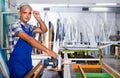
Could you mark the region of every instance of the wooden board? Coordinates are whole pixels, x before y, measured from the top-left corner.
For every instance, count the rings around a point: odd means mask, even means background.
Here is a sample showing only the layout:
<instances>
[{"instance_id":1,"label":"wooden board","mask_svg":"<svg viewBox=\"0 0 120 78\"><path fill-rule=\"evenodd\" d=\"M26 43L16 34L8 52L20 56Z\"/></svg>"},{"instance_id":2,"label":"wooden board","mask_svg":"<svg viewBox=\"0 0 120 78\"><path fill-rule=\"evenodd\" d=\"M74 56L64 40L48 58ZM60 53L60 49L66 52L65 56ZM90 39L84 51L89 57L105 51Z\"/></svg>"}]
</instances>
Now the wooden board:
<instances>
[{"instance_id":1,"label":"wooden board","mask_svg":"<svg viewBox=\"0 0 120 78\"><path fill-rule=\"evenodd\" d=\"M112 78L120 78L120 74L117 72L112 68L105 63L101 63L102 67L109 73L113 76L115 76Z\"/></svg>"},{"instance_id":2,"label":"wooden board","mask_svg":"<svg viewBox=\"0 0 120 78\"><path fill-rule=\"evenodd\" d=\"M53 41L54 35L52 23L49 21L49 33L48 31L49 35L48 33L49 37L48 35L49 39L49 43L48 47L51 51L53 48Z\"/></svg>"}]
</instances>

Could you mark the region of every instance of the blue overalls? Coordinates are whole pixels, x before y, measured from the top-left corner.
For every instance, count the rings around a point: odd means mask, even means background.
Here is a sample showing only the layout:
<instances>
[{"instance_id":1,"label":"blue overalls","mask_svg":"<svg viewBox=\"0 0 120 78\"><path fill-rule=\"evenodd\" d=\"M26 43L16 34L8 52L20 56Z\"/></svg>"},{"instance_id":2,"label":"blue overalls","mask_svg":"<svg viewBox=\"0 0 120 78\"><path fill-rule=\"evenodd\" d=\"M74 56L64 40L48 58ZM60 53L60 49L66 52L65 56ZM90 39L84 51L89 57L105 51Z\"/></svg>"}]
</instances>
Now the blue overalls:
<instances>
[{"instance_id":1,"label":"blue overalls","mask_svg":"<svg viewBox=\"0 0 120 78\"><path fill-rule=\"evenodd\" d=\"M32 46L28 43L20 38L19 38L18 42L16 44L12 53L11 52L11 56L8 63L10 74L10 78L24 78L24 77L32 68L32 61L31 56L32 50ZM23 31L27 33L29 36L33 36L32 30L24 28L26 27L21 24Z\"/></svg>"}]
</instances>

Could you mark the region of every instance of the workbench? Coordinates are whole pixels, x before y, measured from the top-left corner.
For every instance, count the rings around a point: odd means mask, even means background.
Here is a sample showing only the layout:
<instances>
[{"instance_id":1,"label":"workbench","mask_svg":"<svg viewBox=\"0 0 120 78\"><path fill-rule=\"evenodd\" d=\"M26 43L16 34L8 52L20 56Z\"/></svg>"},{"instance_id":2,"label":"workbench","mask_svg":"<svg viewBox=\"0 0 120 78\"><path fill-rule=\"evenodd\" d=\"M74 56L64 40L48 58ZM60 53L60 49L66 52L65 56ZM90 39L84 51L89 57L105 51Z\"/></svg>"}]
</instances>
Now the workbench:
<instances>
[{"instance_id":1,"label":"workbench","mask_svg":"<svg viewBox=\"0 0 120 78\"><path fill-rule=\"evenodd\" d=\"M76 46L78 47L74 46L75 47L71 46L73 47L69 46L63 46L59 48L59 51L63 53L64 54L64 58L62 59L67 60L69 60L74 61L72 60L87 61L98 61L101 63L94 65L87 65L87 67L91 67L91 68L96 67L98 67L102 69L104 68L106 72L105 73L101 72L97 73L89 73L91 72L87 73L84 72L82 67L86 67L84 64L82 66L80 63L79 68L80 71L79 74L80 75L79 78L83 78L92 77L94 76L97 75L97 77L104 77L102 76L106 77L115 78L115 76L114 75L116 75L116 77L120 77L120 76L117 72L117 75L116 74L115 70L114 72L113 69L109 67L104 63L102 63L101 59L102 59L101 55L102 57L102 49L107 47L111 45L112 44L104 44L106 45L102 45L94 47L82 47ZM86 52L98 52L99 55L98 58L68 58L68 53L74 53L75 52L81 53ZM70 63L72 64L65 64L63 70L64 68L64 78L76 78L75 75L75 72L73 75L72 73L76 71L72 70L74 69L74 66L71 66L75 64L74 63ZM113 75L113 71L115 74ZM93 76L89 75L92 74ZM112 75L111 73L112 71ZM109 71L111 72L108 72Z\"/></svg>"}]
</instances>

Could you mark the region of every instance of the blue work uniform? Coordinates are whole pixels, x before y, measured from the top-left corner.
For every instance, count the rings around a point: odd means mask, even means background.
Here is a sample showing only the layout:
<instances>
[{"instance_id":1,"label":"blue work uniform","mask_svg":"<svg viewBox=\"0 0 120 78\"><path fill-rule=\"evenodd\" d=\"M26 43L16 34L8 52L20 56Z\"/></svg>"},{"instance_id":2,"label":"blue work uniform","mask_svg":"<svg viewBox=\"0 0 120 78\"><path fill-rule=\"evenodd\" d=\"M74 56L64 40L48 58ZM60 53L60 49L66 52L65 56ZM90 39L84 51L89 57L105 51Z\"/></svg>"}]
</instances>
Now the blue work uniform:
<instances>
[{"instance_id":1,"label":"blue work uniform","mask_svg":"<svg viewBox=\"0 0 120 78\"><path fill-rule=\"evenodd\" d=\"M10 74L10 78L24 78L24 77L32 68L32 58L31 60L32 47L29 43L24 40L20 38L19 38L15 46L14 47L14 48L10 56L10 58L8 62L9 70ZM30 36L33 36L33 30L29 29L31 28L27 29L26 28L23 24L20 24L23 31Z\"/></svg>"}]
</instances>

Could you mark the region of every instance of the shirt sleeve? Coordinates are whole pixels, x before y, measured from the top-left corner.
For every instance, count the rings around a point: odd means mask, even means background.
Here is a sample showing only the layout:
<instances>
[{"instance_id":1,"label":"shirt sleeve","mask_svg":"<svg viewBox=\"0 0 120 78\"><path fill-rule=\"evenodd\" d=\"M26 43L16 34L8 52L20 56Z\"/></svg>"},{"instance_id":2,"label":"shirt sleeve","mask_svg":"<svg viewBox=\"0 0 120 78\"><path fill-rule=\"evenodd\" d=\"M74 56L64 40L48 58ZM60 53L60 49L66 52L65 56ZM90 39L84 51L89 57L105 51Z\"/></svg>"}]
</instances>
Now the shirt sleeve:
<instances>
[{"instance_id":1,"label":"shirt sleeve","mask_svg":"<svg viewBox=\"0 0 120 78\"><path fill-rule=\"evenodd\" d=\"M11 25L12 35L16 35L15 36L20 32L24 32L22 29L20 24L18 23L13 24Z\"/></svg>"}]
</instances>

